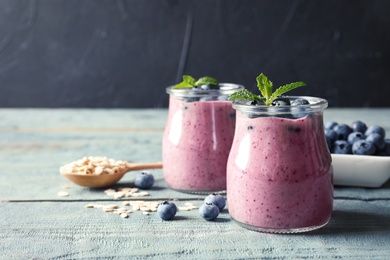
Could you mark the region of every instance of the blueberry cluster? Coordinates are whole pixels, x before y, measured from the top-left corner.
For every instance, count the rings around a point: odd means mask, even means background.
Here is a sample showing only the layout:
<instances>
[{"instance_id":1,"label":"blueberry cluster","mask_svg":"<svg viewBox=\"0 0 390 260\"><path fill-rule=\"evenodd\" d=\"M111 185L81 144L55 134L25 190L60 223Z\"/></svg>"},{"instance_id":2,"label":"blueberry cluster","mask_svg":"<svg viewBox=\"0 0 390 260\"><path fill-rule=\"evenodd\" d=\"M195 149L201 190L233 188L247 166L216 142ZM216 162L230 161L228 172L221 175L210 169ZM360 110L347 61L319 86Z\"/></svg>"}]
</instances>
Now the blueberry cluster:
<instances>
[{"instance_id":1,"label":"blueberry cluster","mask_svg":"<svg viewBox=\"0 0 390 260\"><path fill-rule=\"evenodd\" d=\"M325 123L325 135L328 147L331 153L336 154L346 154L367 155L390 156L390 139L385 139L385 132L384 128L378 125L373 125L368 127L365 123L359 120L356 120L350 125L342 123L342 124L332 121Z\"/></svg>"},{"instance_id":2,"label":"blueberry cluster","mask_svg":"<svg viewBox=\"0 0 390 260\"><path fill-rule=\"evenodd\" d=\"M270 107L280 107L278 117L281 117L291 119L295 119L302 118L308 115L308 113L304 107L301 106L310 105L309 101L303 98L295 98L289 97L281 96L277 98L271 103ZM245 103L246 105L257 106L263 106L263 103L259 101L255 100L253 101L246 101ZM255 114L250 114L249 117L251 118L255 118L260 116L256 114ZM282 114L285 112L287 114ZM264 115L261 116L264 117Z\"/></svg>"},{"instance_id":3,"label":"blueberry cluster","mask_svg":"<svg viewBox=\"0 0 390 260\"><path fill-rule=\"evenodd\" d=\"M199 213L202 218L208 221L211 221L217 218L219 214L224 208L226 204L226 200L222 195L214 193L212 193L206 197L203 204L199 207Z\"/></svg>"},{"instance_id":4,"label":"blueberry cluster","mask_svg":"<svg viewBox=\"0 0 390 260\"><path fill-rule=\"evenodd\" d=\"M189 102L208 101L225 100L229 99L227 95L206 95L211 91L220 89L220 85L208 84L203 84L205 85L194 86L190 89L195 92L192 93L194 94L198 94L200 93L198 92L206 94L203 96L198 96L198 95L191 97L184 97L182 101Z\"/></svg>"}]
</instances>

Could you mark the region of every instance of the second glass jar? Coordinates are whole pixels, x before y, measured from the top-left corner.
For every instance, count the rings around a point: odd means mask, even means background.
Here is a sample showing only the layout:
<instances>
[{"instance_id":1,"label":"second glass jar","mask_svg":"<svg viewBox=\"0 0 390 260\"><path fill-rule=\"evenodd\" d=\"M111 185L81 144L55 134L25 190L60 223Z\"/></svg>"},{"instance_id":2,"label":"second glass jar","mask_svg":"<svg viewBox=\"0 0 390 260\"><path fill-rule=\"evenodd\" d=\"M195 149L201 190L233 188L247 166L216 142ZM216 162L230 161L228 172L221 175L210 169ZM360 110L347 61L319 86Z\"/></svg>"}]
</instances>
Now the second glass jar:
<instances>
[{"instance_id":1,"label":"second glass jar","mask_svg":"<svg viewBox=\"0 0 390 260\"><path fill-rule=\"evenodd\" d=\"M193 193L201 193L220 192L226 190L226 166L229 153L234 135L235 127L235 111L232 107L231 101L226 100L231 94L244 88L243 86L235 84L220 83L217 89L174 89L169 86L166 90L170 96L168 117L163 138L163 166L164 178L168 186L172 189L184 192Z\"/></svg>"}]
</instances>

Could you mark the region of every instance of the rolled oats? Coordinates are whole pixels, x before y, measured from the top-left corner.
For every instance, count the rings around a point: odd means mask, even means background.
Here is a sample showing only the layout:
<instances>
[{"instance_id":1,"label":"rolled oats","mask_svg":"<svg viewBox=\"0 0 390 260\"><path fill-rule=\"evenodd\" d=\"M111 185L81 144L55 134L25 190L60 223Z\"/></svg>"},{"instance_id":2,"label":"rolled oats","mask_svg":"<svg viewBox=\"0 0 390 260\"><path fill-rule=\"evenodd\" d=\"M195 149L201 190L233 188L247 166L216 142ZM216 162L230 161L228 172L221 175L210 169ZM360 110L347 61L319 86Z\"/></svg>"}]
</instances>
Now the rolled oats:
<instances>
[{"instance_id":1,"label":"rolled oats","mask_svg":"<svg viewBox=\"0 0 390 260\"><path fill-rule=\"evenodd\" d=\"M121 212L120 217L124 218L128 218L128 214L124 213L122 213Z\"/></svg>"},{"instance_id":2,"label":"rolled oats","mask_svg":"<svg viewBox=\"0 0 390 260\"><path fill-rule=\"evenodd\" d=\"M60 191L56 194L61 197L65 197L69 196L69 193L64 191Z\"/></svg>"},{"instance_id":3,"label":"rolled oats","mask_svg":"<svg viewBox=\"0 0 390 260\"><path fill-rule=\"evenodd\" d=\"M90 175L91 174L97 175L114 174L126 169L127 165L126 161L117 161L113 159L110 159L106 157L95 157L91 156L89 157L85 157L76 161L70 163L61 167L60 170L61 173L76 174Z\"/></svg>"}]
</instances>

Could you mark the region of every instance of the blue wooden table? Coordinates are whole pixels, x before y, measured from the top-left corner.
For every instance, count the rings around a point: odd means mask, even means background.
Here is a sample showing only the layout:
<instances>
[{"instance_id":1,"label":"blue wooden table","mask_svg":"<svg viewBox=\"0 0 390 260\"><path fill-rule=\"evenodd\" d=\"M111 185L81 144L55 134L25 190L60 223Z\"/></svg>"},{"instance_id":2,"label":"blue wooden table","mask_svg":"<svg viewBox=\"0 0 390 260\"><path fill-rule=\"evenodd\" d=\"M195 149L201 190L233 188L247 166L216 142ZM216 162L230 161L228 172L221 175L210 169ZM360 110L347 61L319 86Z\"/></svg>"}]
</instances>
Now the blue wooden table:
<instances>
[{"instance_id":1,"label":"blue wooden table","mask_svg":"<svg viewBox=\"0 0 390 260\"><path fill-rule=\"evenodd\" d=\"M157 181L147 197L115 198L106 194L104 189L88 189L73 184L59 174L59 166L86 156L103 156L133 162L161 162L161 141L168 110L162 109L139 110L79 109L0 109L0 259L121 259L140 258L173 259L177 258L204 259L268 258L277 259L317 259L336 258L359 259L390 259L390 181L379 188L345 187L336 187L333 216L329 224L323 228L309 233L289 235L278 235L259 233L241 228L232 221L226 208L215 221L207 222L200 218L197 210L179 211L173 221L162 221L155 212L144 213L140 210L129 213L127 218L98 208L86 208L90 204L103 206L112 205L131 210L130 202L143 200L160 202L167 199L174 200L177 205L185 207L187 202L200 206L204 196L179 193L166 188L161 170L151 170ZM350 123L355 119L361 119L370 124L384 125L390 137L390 109L326 109L325 120ZM133 186L135 172L126 175L113 189Z\"/></svg>"}]
</instances>

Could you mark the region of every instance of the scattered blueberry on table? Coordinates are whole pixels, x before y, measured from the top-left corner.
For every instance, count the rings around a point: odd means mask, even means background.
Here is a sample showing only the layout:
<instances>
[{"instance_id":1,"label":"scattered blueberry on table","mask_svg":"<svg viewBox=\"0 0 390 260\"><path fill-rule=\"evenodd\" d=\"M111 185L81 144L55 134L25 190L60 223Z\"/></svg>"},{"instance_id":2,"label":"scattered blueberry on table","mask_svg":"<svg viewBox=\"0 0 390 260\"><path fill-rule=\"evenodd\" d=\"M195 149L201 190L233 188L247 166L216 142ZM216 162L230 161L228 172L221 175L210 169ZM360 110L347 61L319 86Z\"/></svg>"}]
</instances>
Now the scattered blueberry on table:
<instances>
[{"instance_id":1,"label":"scattered blueberry on table","mask_svg":"<svg viewBox=\"0 0 390 260\"><path fill-rule=\"evenodd\" d=\"M364 122L357 120L350 125L343 123L340 124L333 121L326 122L324 131L328 147L331 153L336 154L344 154L367 155L386 156L390 156L390 139L386 139L384 128L378 125L367 126Z\"/></svg>"},{"instance_id":2,"label":"scattered blueberry on table","mask_svg":"<svg viewBox=\"0 0 390 260\"><path fill-rule=\"evenodd\" d=\"M204 203L209 203L214 204L218 207L219 211L222 211L224 208L226 204L226 200L224 196L221 195L216 193L213 193L209 195L204 199Z\"/></svg>"},{"instance_id":3,"label":"scattered blueberry on table","mask_svg":"<svg viewBox=\"0 0 390 260\"><path fill-rule=\"evenodd\" d=\"M157 209L157 212L159 216L162 220L172 220L176 214L177 210L177 209L176 205L172 202L168 201L163 201L165 202L160 203Z\"/></svg>"},{"instance_id":4,"label":"scattered blueberry on table","mask_svg":"<svg viewBox=\"0 0 390 260\"><path fill-rule=\"evenodd\" d=\"M218 206L212 203L205 203L199 207L199 213L202 218L208 221L209 221L213 220L217 218L220 212Z\"/></svg>"},{"instance_id":5,"label":"scattered blueberry on table","mask_svg":"<svg viewBox=\"0 0 390 260\"><path fill-rule=\"evenodd\" d=\"M145 171L137 175L135 179L134 184L137 188L144 189L149 189L153 186L154 182L154 177L153 175Z\"/></svg>"}]
</instances>

